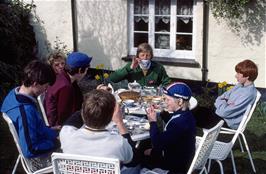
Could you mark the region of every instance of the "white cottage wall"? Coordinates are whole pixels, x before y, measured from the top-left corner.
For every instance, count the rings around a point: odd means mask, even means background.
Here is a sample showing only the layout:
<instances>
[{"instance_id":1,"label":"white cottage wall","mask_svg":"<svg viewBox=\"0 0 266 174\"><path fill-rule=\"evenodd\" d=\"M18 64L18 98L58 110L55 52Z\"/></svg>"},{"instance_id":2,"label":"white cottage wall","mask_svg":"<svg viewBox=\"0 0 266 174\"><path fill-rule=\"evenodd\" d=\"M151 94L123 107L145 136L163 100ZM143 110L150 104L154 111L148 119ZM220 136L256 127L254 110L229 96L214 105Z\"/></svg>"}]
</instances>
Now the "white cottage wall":
<instances>
[{"instance_id":1,"label":"white cottage wall","mask_svg":"<svg viewBox=\"0 0 266 174\"><path fill-rule=\"evenodd\" d=\"M78 24L78 47L80 51L86 52L93 56L92 67L94 67L98 64L104 64L106 69L116 69L126 64L120 58L127 55L127 1L123 0L82 0L77 2Z\"/></svg>"},{"instance_id":2,"label":"white cottage wall","mask_svg":"<svg viewBox=\"0 0 266 174\"><path fill-rule=\"evenodd\" d=\"M122 61L121 57L128 55L127 42L127 19L127 0L81 0L77 2L78 30L78 49L94 57L92 64L92 68L99 64L104 64L106 69L114 70L123 66L126 62ZM215 82L226 81L229 83L236 83L234 67L237 63L245 59L251 59L259 66L259 76L255 83L257 87L266 87L266 78L265 37L265 20L260 19L254 23L249 19L243 22L242 27L239 33L234 32L225 21L217 21L210 12L209 23L208 60L208 79ZM45 52L45 38L53 45L57 37L68 46L69 49L72 49L72 34L71 5L70 0L35 0L36 7L36 12L39 18L44 22L42 26L45 30L40 30L38 24L34 24L40 51ZM196 17L194 21L197 25L196 29L195 60L201 64L202 62L202 49L203 3L199 0L196 6ZM170 66L165 66L170 77L183 79L200 80L202 75L201 68L193 68ZM256 15L260 17L262 15L255 13L253 19L257 20Z\"/></svg>"},{"instance_id":3,"label":"white cottage wall","mask_svg":"<svg viewBox=\"0 0 266 174\"><path fill-rule=\"evenodd\" d=\"M61 42L66 45L68 50L73 50L72 26L71 13L71 5L70 0L34 0L33 2L36 6L35 10L37 18L33 18L32 23L35 33L38 46L38 56L42 58L47 58L48 49L54 48L56 40ZM24 0L25 3L31 3L31 0Z\"/></svg>"}]
</instances>

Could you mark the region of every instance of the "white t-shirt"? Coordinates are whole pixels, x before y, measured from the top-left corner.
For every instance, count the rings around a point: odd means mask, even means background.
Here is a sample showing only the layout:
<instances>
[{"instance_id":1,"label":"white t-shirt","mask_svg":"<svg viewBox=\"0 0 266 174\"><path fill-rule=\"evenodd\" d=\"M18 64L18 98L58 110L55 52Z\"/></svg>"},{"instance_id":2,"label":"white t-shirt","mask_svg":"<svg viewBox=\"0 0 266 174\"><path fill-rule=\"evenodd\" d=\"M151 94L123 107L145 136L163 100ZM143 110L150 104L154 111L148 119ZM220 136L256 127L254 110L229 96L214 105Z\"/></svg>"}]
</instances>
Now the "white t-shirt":
<instances>
[{"instance_id":1,"label":"white t-shirt","mask_svg":"<svg viewBox=\"0 0 266 174\"><path fill-rule=\"evenodd\" d=\"M72 126L66 125L61 129L60 134L61 147L64 153L76 154L83 155L87 155L101 157L118 158L122 163L127 163L131 161L133 157L133 152L131 147L127 140L118 134L112 133L108 131L91 131L83 127L79 129Z\"/></svg>"}]
</instances>

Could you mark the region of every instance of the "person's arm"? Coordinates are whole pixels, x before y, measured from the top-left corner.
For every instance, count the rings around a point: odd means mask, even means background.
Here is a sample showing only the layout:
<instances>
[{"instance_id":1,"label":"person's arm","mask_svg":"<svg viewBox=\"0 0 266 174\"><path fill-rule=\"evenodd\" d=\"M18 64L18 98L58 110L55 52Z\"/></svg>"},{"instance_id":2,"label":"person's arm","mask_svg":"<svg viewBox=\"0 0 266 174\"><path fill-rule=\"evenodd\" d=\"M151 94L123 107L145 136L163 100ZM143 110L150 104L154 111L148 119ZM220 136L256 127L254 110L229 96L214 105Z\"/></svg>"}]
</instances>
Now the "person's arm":
<instances>
[{"instance_id":1,"label":"person's arm","mask_svg":"<svg viewBox=\"0 0 266 174\"><path fill-rule=\"evenodd\" d=\"M128 64L123 67L124 68L119 69L112 73L111 73L109 78L112 82L116 83L121 81L127 79L127 77L132 71L133 73L133 69L131 67L131 63L128 63Z\"/></svg>"},{"instance_id":2,"label":"person's arm","mask_svg":"<svg viewBox=\"0 0 266 174\"><path fill-rule=\"evenodd\" d=\"M56 144L55 142L58 135L58 133L45 125L38 112L33 108L25 110L27 111L25 117L27 121L27 125L23 124L22 128L24 131L24 133L20 135L20 138L24 139L27 143L28 147L32 154L38 155L41 154L46 153L51 150L55 148Z\"/></svg>"},{"instance_id":3,"label":"person's arm","mask_svg":"<svg viewBox=\"0 0 266 174\"><path fill-rule=\"evenodd\" d=\"M72 126L78 129L82 127L83 125L83 121L81 116L81 112L79 111L77 111L69 117L64 124L64 126Z\"/></svg>"},{"instance_id":4,"label":"person's arm","mask_svg":"<svg viewBox=\"0 0 266 174\"><path fill-rule=\"evenodd\" d=\"M226 99L217 99L215 103L216 111L215 113L221 117L224 118L231 118L236 116L244 112L248 104L252 104L253 101L254 103L255 96L251 93L245 93L240 94L236 93L235 94L231 93L231 96Z\"/></svg>"}]
</instances>

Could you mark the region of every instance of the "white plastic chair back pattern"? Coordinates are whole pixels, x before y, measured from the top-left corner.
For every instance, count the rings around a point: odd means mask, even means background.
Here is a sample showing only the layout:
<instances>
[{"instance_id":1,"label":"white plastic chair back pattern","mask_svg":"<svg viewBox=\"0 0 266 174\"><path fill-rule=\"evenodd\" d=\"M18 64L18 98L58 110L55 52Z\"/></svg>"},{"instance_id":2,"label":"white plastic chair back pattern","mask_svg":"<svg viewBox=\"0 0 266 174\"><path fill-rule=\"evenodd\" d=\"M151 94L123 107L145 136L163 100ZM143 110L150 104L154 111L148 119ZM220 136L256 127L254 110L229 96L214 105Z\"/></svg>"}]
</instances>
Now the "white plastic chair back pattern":
<instances>
[{"instance_id":1,"label":"white plastic chair back pattern","mask_svg":"<svg viewBox=\"0 0 266 174\"><path fill-rule=\"evenodd\" d=\"M61 153L54 153L53 152L52 157L53 170L55 174L120 174L120 163L118 159L110 158L96 157L80 155L76 155Z\"/></svg>"},{"instance_id":2,"label":"white plastic chair back pattern","mask_svg":"<svg viewBox=\"0 0 266 174\"><path fill-rule=\"evenodd\" d=\"M199 143L193 159L190 167L188 171L188 174L190 174L196 169L200 169L201 171L206 170L205 165L207 161L213 147L214 143L216 140L219 134L221 128L224 122L225 121L220 121L217 125L210 129L204 129L204 133L203 137L201 137L200 143Z\"/></svg>"},{"instance_id":3,"label":"white plastic chair back pattern","mask_svg":"<svg viewBox=\"0 0 266 174\"><path fill-rule=\"evenodd\" d=\"M47 127L48 125L49 127L49 124L46 113L44 107L43 103L44 101L45 93L40 94L37 98L37 99L42 115L43 119Z\"/></svg>"},{"instance_id":4,"label":"white plastic chair back pattern","mask_svg":"<svg viewBox=\"0 0 266 174\"><path fill-rule=\"evenodd\" d=\"M20 148L18 135L14 125L12 121L8 116L6 113L2 113L4 119L7 123L10 131L13 137L15 143L18 150L19 154L14 167L12 173L13 174L17 173L16 172L17 166L20 160L24 169L27 174L32 174L32 173L36 174L41 173L47 173L52 172L52 166L41 169L34 172L30 170L30 167L22 152L21 148Z\"/></svg>"}]
</instances>

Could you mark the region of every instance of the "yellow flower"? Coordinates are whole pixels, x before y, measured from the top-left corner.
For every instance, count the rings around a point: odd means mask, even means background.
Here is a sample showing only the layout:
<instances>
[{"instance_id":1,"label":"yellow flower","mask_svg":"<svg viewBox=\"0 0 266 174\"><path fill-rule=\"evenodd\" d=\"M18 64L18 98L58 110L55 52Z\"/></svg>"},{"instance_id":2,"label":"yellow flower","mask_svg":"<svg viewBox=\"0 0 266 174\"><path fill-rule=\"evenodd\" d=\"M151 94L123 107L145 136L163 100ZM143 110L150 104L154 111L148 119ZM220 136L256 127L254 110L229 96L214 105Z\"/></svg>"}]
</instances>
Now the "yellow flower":
<instances>
[{"instance_id":1,"label":"yellow flower","mask_svg":"<svg viewBox=\"0 0 266 174\"><path fill-rule=\"evenodd\" d=\"M221 88L219 89L223 88L223 84L222 83L218 83L218 88Z\"/></svg>"},{"instance_id":2,"label":"yellow flower","mask_svg":"<svg viewBox=\"0 0 266 174\"><path fill-rule=\"evenodd\" d=\"M235 86L228 86L226 89L226 91L230 90Z\"/></svg>"},{"instance_id":3,"label":"yellow flower","mask_svg":"<svg viewBox=\"0 0 266 174\"><path fill-rule=\"evenodd\" d=\"M104 73L103 76L106 80L109 76L109 74L108 73Z\"/></svg>"},{"instance_id":4,"label":"yellow flower","mask_svg":"<svg viewBox=\"0 0 266 174\"><path fill-rule=\"evenodd\" d=\"M102 78L97 74L95 77L96 80L100 80Z\"/></svg>"},{"instance_id":5,"label":"yellow flower","mask_svg":"<svg viewBox=\"0 0 266 174\"><path fill-rule=\"evenodd\" d=\"M104 68L104 64L100 64L100 66L99 64L100 68Z\"/></svg>"},{"instance_id":6,"label":"yellow flower","mask_svg":"<svg viewBox=\"0 0 266 174\"><path fill-rule=\"evenodd\" d=\"M225 80L224 82L222 82L224 88L227 84L227 83Z\"/></svg>"},{"instance_id":7,"label":"yellow flower","mask_svg":"<svg viewBox=\"0 0 266 174\"><path fill-rule=\"evenodd\" d=\"M96 68L97 70L101 68L100 67L99 65L96 65Z\"/></svg>"}]
</instances>

